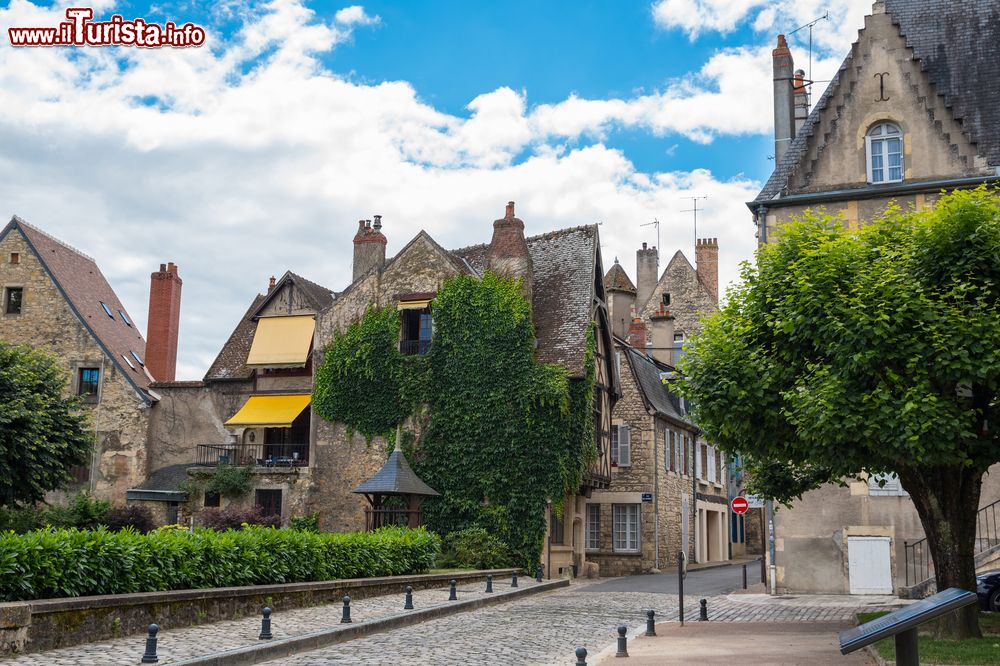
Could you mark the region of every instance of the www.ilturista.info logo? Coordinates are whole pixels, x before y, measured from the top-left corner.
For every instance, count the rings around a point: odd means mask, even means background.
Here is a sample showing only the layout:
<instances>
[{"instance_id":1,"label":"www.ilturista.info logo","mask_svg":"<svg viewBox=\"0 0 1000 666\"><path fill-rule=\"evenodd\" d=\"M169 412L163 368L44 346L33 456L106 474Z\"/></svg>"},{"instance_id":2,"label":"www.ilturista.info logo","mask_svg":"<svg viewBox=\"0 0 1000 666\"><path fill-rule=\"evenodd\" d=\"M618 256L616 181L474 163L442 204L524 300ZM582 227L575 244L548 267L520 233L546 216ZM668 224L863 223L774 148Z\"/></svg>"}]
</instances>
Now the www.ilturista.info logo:
<instances>
[{"instance_id":1,"label":"www.ilturista.info logo","mask_svg":"<svg viewBox=\"0 0 1000 666\"><path fill-rule=\"evenodd\" d=\"M126 20L120 15L114 15L107 21L93 21L93 8L68 8L65 13L68 21L62 22L56 27L8 27L8 34L11 45L16 47L63 46L133 46L145 48L173 47L178 48L201 46L206 41L206 31L201 27L189 22L179 26L170 20L164 24L148 23L140 18Z\"/></svg>"}]
</instances>

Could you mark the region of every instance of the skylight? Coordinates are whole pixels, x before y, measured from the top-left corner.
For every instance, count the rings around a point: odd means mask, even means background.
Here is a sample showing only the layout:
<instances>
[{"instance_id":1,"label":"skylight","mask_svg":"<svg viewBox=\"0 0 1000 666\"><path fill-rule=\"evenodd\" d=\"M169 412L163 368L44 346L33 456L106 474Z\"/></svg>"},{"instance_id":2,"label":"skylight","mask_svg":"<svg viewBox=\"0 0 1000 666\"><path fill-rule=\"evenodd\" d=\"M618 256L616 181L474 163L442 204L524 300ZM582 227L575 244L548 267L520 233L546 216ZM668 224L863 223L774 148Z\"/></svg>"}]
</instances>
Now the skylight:
<instances>
[{"instance_id":1,"label":"skylight","mask_svg":"<svg viewBox=\"0 0 1000 666\"><path fill-rule=\"evenodd\" d=\"M135 365L133 363L128 357L123 354L121 356L132 370L135 371L136 369Z\"/></svg>"},{"instance_id":2,"label":"skylight","mask_svg":"<svg viewBox=\"0 0 1000 666\"><path fill-rule=\"evenodd\" d=\"M143 361L134 351L130 351L131 356L141 365L139 366L144 366L144 362Z\"/></svg>"},{"instance_id":3,"label":"skylight","mask_svg":"<svg viewBox=\"0 0 1000 666\"><path fill-rule=\"evenodd\" d=\"M111 310L104 302L100 302L100 304L106 313L110 318L114 319L114 316Z\"/></svg>"},{"instance_id":4,"label":"skylight","mask_svg":"<svg viewBox=\"0 0 1000 666\"><path fill-rule=\"evenodd\" d=\"M132 327L132 323L128 317L123 311L119 310L119 314L122 320L127 326Z\"/></svg>"}]
</instances>

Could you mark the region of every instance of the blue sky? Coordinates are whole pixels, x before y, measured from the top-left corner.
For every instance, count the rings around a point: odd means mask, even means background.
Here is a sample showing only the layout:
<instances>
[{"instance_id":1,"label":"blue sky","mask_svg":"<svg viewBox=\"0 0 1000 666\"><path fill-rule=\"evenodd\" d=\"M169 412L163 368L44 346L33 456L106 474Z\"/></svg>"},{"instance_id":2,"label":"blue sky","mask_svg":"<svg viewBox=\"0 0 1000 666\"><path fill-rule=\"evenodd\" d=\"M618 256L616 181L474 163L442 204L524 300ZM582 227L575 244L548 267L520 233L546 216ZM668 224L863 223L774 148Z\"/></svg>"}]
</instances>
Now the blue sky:
<instances>
[{"instance_id":1,"label":"blue sky","mask_svg":"<svg viewBox=\"0 0 1000 666\"><path fill-rule=\"evenodd\" d=\"M205 47L196 49L74 48L12 48L7 42L8 27L55 25L73 2L41 3L13 0L0 11L0 216L16 214L95 257L138 324L144 328L149 273L162 262L175 261L184 279L179 378L200 378L256 292L264 290L269 276L292 270L338 291L350 281L351 241L358 219L383 214L392 254L423 228L447 248L487 241L505 202L513 198L530 234L599 221L606 267L617 257L631 274L640 242L657 243L650 221L660 219L664 261L677 250L694 255L688 196L706 196L698 233L719 238L721 283L737 279L739 262L752 256L755 231L743 202L753 198L772 168L770 52L776 35L831 11L814 33L816 79L828 79L850 47L870 3L851 0L658 0L654 2L483 2L378 0L360 5L300 0L142 3L95 0L95 16L200 23L210 31ZM808 56L801 41L792 41L798 63Z\"/></svg>"}]
</instances>

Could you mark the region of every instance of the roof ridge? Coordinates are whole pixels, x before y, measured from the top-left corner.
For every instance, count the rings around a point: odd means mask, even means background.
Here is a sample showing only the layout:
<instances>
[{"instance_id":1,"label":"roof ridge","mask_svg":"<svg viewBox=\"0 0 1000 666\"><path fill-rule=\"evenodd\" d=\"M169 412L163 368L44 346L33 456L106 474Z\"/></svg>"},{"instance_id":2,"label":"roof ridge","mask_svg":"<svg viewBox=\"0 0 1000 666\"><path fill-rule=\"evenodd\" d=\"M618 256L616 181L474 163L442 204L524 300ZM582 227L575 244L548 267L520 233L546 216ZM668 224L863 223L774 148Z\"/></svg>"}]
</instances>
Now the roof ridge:
<instances>
[{"instance_id":1,"label":"roof ridge","mask_svg":"<svg viewBox=\"0 0 1000 666\"><path fill-rule=\"evenodd\" d=\"M287 272L294 278L302 281L311 285L327 291L332 294L334 291L328 288L323 285L308 279L299 274L295 273L294 271L288 270Z\"/></svg>"},{"instance_id":2,"label":"roof ridge","mask_svg":"<svg viewBox=\"0 0 1000 666\"><path fill-rule=\"evenodd\" d=\"M589 224L587 225L581 225L560 229L553 230L532 236L526 238L526 241L539 240L553 237L560 234L567 234L576 231L596 231L597 227L597 224Z\"/></svg>"},{"instance_id":3,"label":"roof ridge","mask_svg":"<svg viewBox=\"0 0 1000 666\"><path fill-rule=\"evenodd\" d=\"M91 256L74 247L34 225L15 214L11 218L15 223L28 228L42 235L61 246L83 257L96 264L96 260Z\"/></svg>"}]
</instances>

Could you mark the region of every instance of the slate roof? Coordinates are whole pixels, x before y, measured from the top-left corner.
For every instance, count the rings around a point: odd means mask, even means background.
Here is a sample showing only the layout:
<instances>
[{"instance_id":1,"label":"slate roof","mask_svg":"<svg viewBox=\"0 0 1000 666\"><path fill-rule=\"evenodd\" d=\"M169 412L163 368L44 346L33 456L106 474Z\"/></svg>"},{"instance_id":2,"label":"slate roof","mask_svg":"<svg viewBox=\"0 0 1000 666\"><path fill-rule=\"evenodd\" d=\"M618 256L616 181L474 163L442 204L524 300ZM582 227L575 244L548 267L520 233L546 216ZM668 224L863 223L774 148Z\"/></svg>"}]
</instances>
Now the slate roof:
<instances>
[{"instance_id":1,"label":"slate roof","mask_svg":"<svg viewBox=\"0 0 1000 666\"><path fill-rule=\"evenodd\" d=\"M369 480L362 484L351 492L356 493L433 496L437 496L440 494L422 481L411 468L401 450L396 449L390 455L383 467Z\"/></svg>"},{"instance_id":2,"label":"slate roof","mask_svg":"<svg viewBox=\"0 0 1000 666\"><path fill-rule=\"evenodd\" d=\"M318 312L331 304L335 298L334 293L330 290L295 273L287 271L283 279L286 277L292 281L313 304Z\"/></svg>"},{"instance_id":3,"label":"slate roof","mask_svg":"<svg viewBox=\"0 0 1000 666\"><path fill-rule=\"evenodd\" d=\"M990 166L1000 166L1000 75L1000 4L995 0L886 0L886 9L938 93L943 95L955 118L961 121L964 131ZM853 57L849 54L817 103L762 190L752 203L763 203L781 194L806 151L808 139L813 135L819 118L839 84L840 76L851 64Z\"/></svg>"},{"instance_id":4,"label":"slate roof","mask_svg":"<svg viewBox=\"0 0 1000 666\"><path fill-rule=\"evenodd\" d=\"M625 271L621 266L616 258L615 262L604 277L604 286L607 291L623 291L629 293L636 293L636 288Z\"/></svg>"},{"instance_id":5,"label":"slate roof","mask_svg":"<svg viewBox=\"0 0 1000 666\"><path fill-rule=\"evenodd\" d=\"M660 416L695 427L686 416L686 410L682 408L680 398L669 391L667 386L660 381L660 372L673 371L671 367L657 362L619 339L615 339L624 351L633 376L646 404L654 410Z\"/></svg>"},{"instance_id":6,"label":"slate roof","mask_svg":"<svg viewBox=\"0 0 1000 666\"><path fill-rule=\"evenodd\" d=\"M145 361L145 340L134 324L134 320L119 299L94 260L90 257L19 218L15 215L0 233L0 240L13 230L19 230L26 239L47 272L78 318L90 332L120 373L128 380L144 400L153 400L148 391L152 379L143 366L135 362L132 351ZM102 307L101 302L106 304L113 314L110 318ZM125 324L119 312L125 313L132 325ZM135 370L123 360L123 356L133 363Z\"/></svg>"},{"instance_id":7,"label":"slate roof","mask_svg":"<svg viewBox=\"0 0 1000 666\"><path fill-rule=\"evenodd\" d=\"M222 348L205 375L205 381L214 380L249 380L252 376L252 370L246 366L246 362L256 329L256 320L252 319L252 314L257 311L266 299L266 295L258 294Z\"/></svg>"},{"instance_id":8,"label":"slate roof","mask_svg":"<svg viewBox=\"0 0 1000 666\"><path fill-rule=\"evenodd\" d=\"M582 376L586 333L591 323L599 241L597 225L590 225L555 231L527 238L526 242L532 261L532 308L538 346L537 359L544 363L555 363L567 368L572 376ZM481 275L485 270L488 245L484 244L451 251Z\"/></svg>"},{"instance_id":9,"label":"slate roof","mask_svg":"<svg viewBox=\"0 0 1000 666\"><path fill-rule=\"evenodd\" d=\"M152 472L146 480L135 489L141 490L180 491L182 483L186 482L188 478L187 469L193 465L193 463L188 463L184 464L177 464L164 467Z\"/></svg>"}]
</instances>

